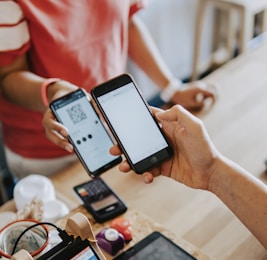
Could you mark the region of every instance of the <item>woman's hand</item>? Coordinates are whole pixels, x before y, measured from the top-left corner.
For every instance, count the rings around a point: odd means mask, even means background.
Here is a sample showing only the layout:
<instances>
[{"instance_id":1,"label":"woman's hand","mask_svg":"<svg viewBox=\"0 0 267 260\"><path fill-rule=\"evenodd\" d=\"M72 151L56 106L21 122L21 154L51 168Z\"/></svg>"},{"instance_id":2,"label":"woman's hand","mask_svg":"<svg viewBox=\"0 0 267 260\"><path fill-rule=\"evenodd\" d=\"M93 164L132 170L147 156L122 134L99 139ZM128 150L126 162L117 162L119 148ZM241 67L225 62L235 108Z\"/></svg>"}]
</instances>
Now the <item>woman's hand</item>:
<instances>
[{"instance_id":1,"label":"woman's hand","mask_svg":"<svg viewBox=\"0 0 267 260\"><path fill-rule=\"evenodd\" d=\"M51 109L47 109L44 114L43 121L43 125L45 129L46 137L52 141L54 143L69 152L73 152L73 146L69 143L68 138L69 133L67 128L63 125L57 121L52 112Z\"/></svg>"},{"instance_id":2,"label":"woman's hand","mask_svg":"<svg viewBox=\"0 0 267 260\"><path fill-rule=\"evenodd\" d=\"M178 104L170 109L165 111L157 109L153 109L153 112L161 124L163 130L170 141L174 151L172 158L164 162L150 171L143 174L145 182L149 183L152 182L154 177L161 175L171 178L188 186L193 188L208 189L211 176L219 154L211 142L204 126L201 121ZM125 161L118 167L122 172L126 172L130 171L130 165ZM118 146L111 147L111 153L115 155L121 154Z\"/></svg>"},{"instance_id":3,"label":"woman's hand","mask_svg":"<svg viewBox=\"0 0 267 260\"><path fill-rule=\"evenodd\" d=\"M181 105L187 109L192 110L199 110L203 108L207 99L209 99L214 103L217 95L215 86L209 84L202 81L195 81L185 84L183 84L183 88L179 90L176 91L171 100L172 105L173 104L177 104Z\"/></svg>"},{"instance_id":4,"label":"woman's hand","mask_svg":"<svg viewBox=\"0 0 267 260\"><path fill-rule=\"evenodd\" d=\"M57 145L69 152L73 152L73 147L69 142L68 137L69 133L67 128L63 125L57 121L50 108L47 108L44 114L43 120L42 122L45 129L46 137L56 144ZM65 95L78 89L78 87L66 81L61 80L52 85L52 86L48 87L47 95L50 102Z\"/></svg>"}]
</instances>

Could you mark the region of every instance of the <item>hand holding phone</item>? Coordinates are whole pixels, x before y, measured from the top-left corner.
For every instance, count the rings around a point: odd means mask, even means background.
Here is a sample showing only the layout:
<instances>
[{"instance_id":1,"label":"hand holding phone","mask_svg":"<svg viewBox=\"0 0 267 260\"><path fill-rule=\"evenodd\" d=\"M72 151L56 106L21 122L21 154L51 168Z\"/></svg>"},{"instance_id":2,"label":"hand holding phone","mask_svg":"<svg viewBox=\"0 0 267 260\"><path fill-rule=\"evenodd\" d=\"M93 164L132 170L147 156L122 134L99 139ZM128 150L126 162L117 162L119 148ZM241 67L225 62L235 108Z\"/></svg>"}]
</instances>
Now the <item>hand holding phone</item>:
<instances>
[{"instance_id":1,"label":"hand holding phone","mask_svg":"<svg viewBox=\"0 0 267 260\"><path fill-rule=\"evenodd\" d=\"M69 141L74 146L74 150L84 167L91 177L95 177L121 162L122 158L119 156L112 156L108 150L115 144L112 140L87 96L87 94L81 89L79 89L51 102L50 107L55 116L59 122L66 126L69 132Z\"/></svg>"},{"instance_id":2,"label":"hand holding phone","mask_svg":"<svg viewBox=\"0 0 267 260\"><path fill-rule=\"evenodd\" d=\"M153 116L147 104L133 80L128 74L123 74L94 88L91 92L92 96L99 108L111 130L132 169L137 173L142 173L150 169L170 157L172 153L172 150L159 125Z\"/></svg>"}]
</instances>

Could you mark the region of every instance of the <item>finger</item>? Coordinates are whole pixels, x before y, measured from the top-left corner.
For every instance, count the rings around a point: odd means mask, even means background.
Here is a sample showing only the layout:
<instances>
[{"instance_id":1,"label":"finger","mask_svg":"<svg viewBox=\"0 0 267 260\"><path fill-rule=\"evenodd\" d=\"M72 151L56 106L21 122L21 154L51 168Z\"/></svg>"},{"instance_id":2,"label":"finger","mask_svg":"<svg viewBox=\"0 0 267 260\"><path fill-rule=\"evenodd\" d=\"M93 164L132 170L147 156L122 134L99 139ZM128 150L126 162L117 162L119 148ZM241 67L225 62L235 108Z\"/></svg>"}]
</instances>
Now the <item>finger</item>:
<instances>
[{"instance_id":1,"label":"finger","mask_svg":"<svg viewBox=\"0 0 267 260\"><path fill-rule=\"evenodd\" d=\"M69 143L68 139L63 136L59 133L55 131L46 129L46 137L52 141L54 143L60 147L64 149L69 152L73 152L73 146Z\"/></svg>"},{"instance_id":2,"label":"finger","mask_svg":"<svg viewBox=\"0 0 267 260\"><path fill-rule=\"evenodd\" d=\"M195 96L195 107L202 108L205 106L207 106L207 107L212 105L215 104L216 99L216 95L212 92L207 91L203 90L202 91L197 93Z\"/></svg>"},{"instance_id":3,"label":"finger","mask_svg":"<svg viewBox=\"0 0 267 260\"><path fill-rule=\"evenodd\" d=\"M44 116L43 121L42 120L43 126L47 129L56 130L56 131L61 133L64 137L67 137L68 135L68 130L61 124L56 120L51 110L49 109L45 112Z\"/></svg>"},{"instance_id":4,"label":"finger","mask_svg":"<svg viewBox=\"0 0 267 260\"><path fill-rule=\"evenodd\" d=\"M131 168L127 161L126 160L124 161L119 165L119 170L122 172L126 172L124 173L131 171Z\"/></svg>"},{"instance_id":5,"label":"finger","mask_svg":"<svg viewBox=\"0 0 267 260\"><path fill-rule=\"evenodd\" d=\"M205 99L205 97L203 93L202 92L198 92L200 93L197 93L195 97L195 101L198 103L203 103Z\"/></svg>"},{"instance_id":6,"label":"finger","mask_svg":"<svg viewBox=\"0 0 267 260\"><path fill-rule=\"evenodd\" d=\"M205 97L210 97L215 99L217 96L217 89L216 85L202 81L198 81L198 84L197 84L200 89L201 87L202 92Z\"/></svg>"},{"instance_id":7,"label":"finger","mask_svg":"<svg viewBox=\"0 0 267 260\"><path fill-rule=\"evenodd\" d=\"M66 150L69 152L73 152L73 146L69 143L68 138L68 129L57 121L56 122L55 118L52 113L51 110L48 110L45 114L43 120L43 124L45 129L46 137L56 144L57 145Z\"/></svg>"},{"instance_id":8,"label":"finger","mask_svg":"<svg viewBox=\"0 0 267 260\"><path fill-rule=\"evenodd\" d=\"M174 106L167 110L163 111L163 110L158 112L155 114L156 116L159 120L170 121L178 121L182 113L190 114L189 112L184 109L181 105L174 105Z\"/></svg>"},{"instance_id":9,"label":"finger","mask_svg":"<svg viewBox=\"0 0 267 260\"><path fill-rule=\"evenodd\" d=\"M212 92L208 90L202 90L197 94L202 94L204 99L207 98L215 98L216 97L215 93Z\"/></svg>"},{"instance_id":10,"label":"finger","mask_svg":"<svg viewBox=\"0 0 267 260\"><path fill-rule=\"evenodd\" d=\"M144 181L144 182L148 184L153 182L154 178L153 174L149 173L151 172L145 172L147 173L143 173L143 176L142 174Z\"/></svg>"},{"instance_id":11,"label":"finger","mask_svg":"<svg viewBox=\"0 0 267 260\"><path fill-rule=\"evenodd\" d=\"M115 145L111 147L110 150L111 155L117 156L122 154L121 150L120 149L118 144L113 144Z\"/></svg>"},{"instance_id":12,"label":"finger","mask_svg":"<svg viewBox=\"0 0 267 260\"><path fill-rule=\"evenodd\" d=\"M156 107L150 106L150 108L152 112L154 115L159 112L161 111L165 111L164 110Z\"/></svg>"},{"instance_id":13,"label":"finger","mask_svg":"<svg viewBox=\"0 0 267 260\"><path fill-rule=\"evenodd\" d=\"M165 111L159 112L156 115L159 120L163 126L164 129L167 134L172 132L173 128L174 127L172 123L174 123L176 131L179 131L179 134L183 132L185 127L193 128L193 125L198 124L200 123L200 119L195 116L187 110L180 105L176 105L172 107L172 108Z\"/></svg>"},{"instance_id":14,"label":"finger","mask_svg":"<svg viewBox=\"0 0 267 260\"><path fill-rule=\"evenodd\" d=\"M63 125L60 123L56 121L53 121L50 127L48 128L52 131L59 134L61 136L65 138L65 139L68 138L69 133L67 128Z\"/></svg>"}]
</instances>

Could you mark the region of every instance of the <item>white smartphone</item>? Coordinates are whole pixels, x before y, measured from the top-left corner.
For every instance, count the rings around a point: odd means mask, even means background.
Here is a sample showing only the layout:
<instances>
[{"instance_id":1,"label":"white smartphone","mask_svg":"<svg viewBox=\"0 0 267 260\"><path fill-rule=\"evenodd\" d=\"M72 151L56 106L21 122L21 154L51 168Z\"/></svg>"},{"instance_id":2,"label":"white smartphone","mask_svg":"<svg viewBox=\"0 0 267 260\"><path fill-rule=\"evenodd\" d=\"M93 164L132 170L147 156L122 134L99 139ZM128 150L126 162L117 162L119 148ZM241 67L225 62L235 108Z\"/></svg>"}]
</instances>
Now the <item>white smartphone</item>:
<instances>
[{"instance_id":1,"label":"white smartphone","mask_svg":"<svg viewBox=\"0 0 267 260\"><path fill-rule=\"evenodd\" d=\"M123 74L94 88L91 92L92 96L99 108L130 165L136 173L142 173L150 169L156 165L169 158L172 154L172 150L158 123L153 116L146 102L131 76L127 74Z\"/></svg>"},{"instance_id":2,"label":"white smartphone","mask_svg":"<svg viewBox=\"0 0 267 260\"><path fill-rule=\"evenodd\" d=\"M115 144L105 128L94 108L87 96L87 94L81 89L79 89L54 101L50 105L50 107L58 121L62 123L69 131L69 141L74 147L75 152L90 176L95 177L121 162L122 158L119 156L114 156L110 154L109 149Z\"/></svg>"}]
</instances>

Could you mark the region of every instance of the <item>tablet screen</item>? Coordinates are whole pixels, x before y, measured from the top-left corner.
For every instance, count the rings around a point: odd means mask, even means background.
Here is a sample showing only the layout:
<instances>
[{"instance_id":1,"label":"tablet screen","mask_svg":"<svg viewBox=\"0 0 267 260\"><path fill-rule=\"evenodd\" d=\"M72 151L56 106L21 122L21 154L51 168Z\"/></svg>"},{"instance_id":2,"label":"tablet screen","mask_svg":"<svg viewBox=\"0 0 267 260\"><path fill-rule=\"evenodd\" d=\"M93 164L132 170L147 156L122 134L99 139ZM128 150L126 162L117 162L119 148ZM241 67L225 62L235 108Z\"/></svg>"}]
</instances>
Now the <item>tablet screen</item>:
<instances>
[{"instance_id":1,"label":"tablet screen","mask_svg":"<svg viewBox=\"0 0 267 260\"><path fill-rule=\"evenodd\" d=\"M194 257L185 251L162 234L158 232L154 232L148 236L132 247L117 257L116 260L160 260L164 259L173 260L191 260L195 259Z\"/></svg>"}]
</instances>

